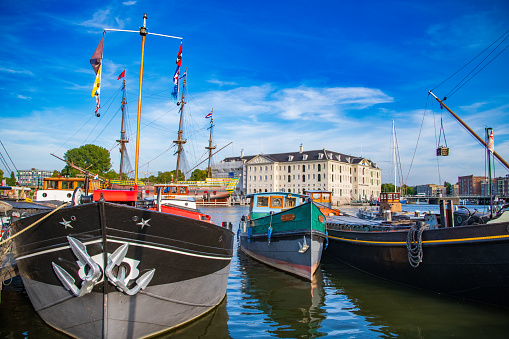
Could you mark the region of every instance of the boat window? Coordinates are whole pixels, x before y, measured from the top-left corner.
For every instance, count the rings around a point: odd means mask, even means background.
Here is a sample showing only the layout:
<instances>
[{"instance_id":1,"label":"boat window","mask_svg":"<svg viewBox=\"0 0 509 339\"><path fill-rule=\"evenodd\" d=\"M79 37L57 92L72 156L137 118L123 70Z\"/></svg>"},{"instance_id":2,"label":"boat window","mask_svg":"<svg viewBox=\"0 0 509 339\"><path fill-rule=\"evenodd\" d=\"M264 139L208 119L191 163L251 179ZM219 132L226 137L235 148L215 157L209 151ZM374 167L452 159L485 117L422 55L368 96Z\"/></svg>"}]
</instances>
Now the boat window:
<instances>
[{"instance_id":1,"label":"boat window","mask_svg":"<svg viewBox=\"0 0 509 339\"><path fill-rule=\"evenodd\" d=\"M172 186L171 189L171 193L173 194L177 194L178 192L178 187L174 186Z\"/></svg>"},{"instance_id":2,"label":"boat window","mask_svg":"<svg viewBox=\"0 0 509 339\"><path fill-rule=\"evenodd\" d=\"M71 189L73 188L72 183L72 182L65 181L63 182L62 183L62 189Z\"/></svg>"},{"instance_id":3,"label":"boat window","mask_svg":"<svg viewBox=\"0 0 509 339\"><path fill-rule=\"evenodd\" d=\"M287 208L291 207L295 207L296 205L296 198L294 197L286 197L285 202L285 207Z\"/></svg>"},{"instance_id":4,"label":"boat window","mask_svg":"<svg viewBox=\"0 0 509 339\"><path fill-rule=\"evenodd\" d=\"M265 196L261 196L257 198L257 207L268 207L269 205L269 197Z\"/></svg>"},{"instance_id":5,"label":"boat window","mask_svg":"<svg viewBox=\"0 0 509 339\"><path fill-rule=\"evenodd\" d=\"M187 190L185 186L181 187L180 188L180 194L187 194Z\"/></svg>"},{"instance_id":6,"label":"boat window","mask_svg":"<svg viewBox=\"0 0 509 339\"><path fill-rule=\"evenodd\" d=\"M320 193L313 193L312 196L313 200L320 199Z\"/></svg>"},{"instance_id":7,"label":"boat window","mask_svg":"<svg viewBox=\"0 0 509 339\"><path fill-rule=\"evenodd\" d=\"M283 206L283 197L281 196L274 196L270 198L270 202L271 208L282 208Z\"/></svg>"}]
</instances>

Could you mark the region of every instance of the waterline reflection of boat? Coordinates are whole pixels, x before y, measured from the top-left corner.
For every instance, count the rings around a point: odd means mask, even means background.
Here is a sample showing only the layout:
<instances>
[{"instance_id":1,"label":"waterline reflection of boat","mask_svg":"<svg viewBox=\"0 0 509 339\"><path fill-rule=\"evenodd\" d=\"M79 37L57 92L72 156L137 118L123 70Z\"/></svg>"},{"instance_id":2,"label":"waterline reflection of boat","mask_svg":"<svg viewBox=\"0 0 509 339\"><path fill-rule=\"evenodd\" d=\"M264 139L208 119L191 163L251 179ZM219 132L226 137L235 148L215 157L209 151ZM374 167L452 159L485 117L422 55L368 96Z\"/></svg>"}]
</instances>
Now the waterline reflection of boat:
<instances>
[{"instance_id":1,"label":"waterline reflection of boat","mask_svg":"<svg viewBox=\"0 0 509 339\"><path fill-rule=\"evenodd\" d=\"M317 271L311 282L294 278L282 272L274 271L260 263L250 262L248 257L243 253L239 251L239 263L244 266L243 275L242 292L250 301L248 308L255 308L261 311L271 320L275 323L274 328L278 333L289 332L292 338L319 336L322 321L326 320L325 297L324 283L321 270Z\"/></svg>"}]
</instances>

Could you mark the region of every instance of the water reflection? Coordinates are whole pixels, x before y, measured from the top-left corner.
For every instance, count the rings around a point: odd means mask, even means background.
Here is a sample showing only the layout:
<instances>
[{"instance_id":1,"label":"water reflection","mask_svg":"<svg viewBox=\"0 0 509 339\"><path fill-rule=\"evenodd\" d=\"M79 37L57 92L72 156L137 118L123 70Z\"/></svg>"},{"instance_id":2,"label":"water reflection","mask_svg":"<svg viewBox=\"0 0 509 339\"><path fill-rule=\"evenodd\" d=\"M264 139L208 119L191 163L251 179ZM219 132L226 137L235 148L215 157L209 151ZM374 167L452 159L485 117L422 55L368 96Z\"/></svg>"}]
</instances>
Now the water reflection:
<instances>
[{"instance_id":1,"label":"water reflection","mask_svg":"<svg viewBox=\"0 0 509 339\"><path fill-rule=\"evenodd\" d=\"M509 329L509 324L506 319L509 315L509 310L481 305L402 286L373 277L357 271L332 259L324 258L322 262L325 283L347 297L354 306L350 312L370 322L373 332L385 338L396 337L426 338L447 337L472 338L488 337L497 338L506 337Z\"/></svg>"},{"instance_id":2,"label":"water reflection","mask_svg":"<svg viewBox=\"0 0 509 339\"><path fill-rule=\"evenodd\" d=\"M227 324L228 320L227 305L226 297L215 309L203 316L187 325L179 327L154 338L162 339L163 338L169 338L176 339L180 338L184 339L193 338L202 338L206 339L221 338L230 338Z\"/></svg>"},{"instance_id":3,"label":"water reflection","mask_svg":"<svg viewBox=\"0 0 509 339\"><path fill-rule=\"evenodd\" d=\"M242 267L242 282L241 289L246 301L244 314L248 315L259 309L266 317L264 323L269 325L266 331L276 337L283 338L316 337L325 336L326 332L321 332L321 323L326 317L325 306L325 294L322 274L318 271L313 282L308 282L294 276L270 268L249 258L239 251L239 262Z\"/></svg>"}]
</instances>

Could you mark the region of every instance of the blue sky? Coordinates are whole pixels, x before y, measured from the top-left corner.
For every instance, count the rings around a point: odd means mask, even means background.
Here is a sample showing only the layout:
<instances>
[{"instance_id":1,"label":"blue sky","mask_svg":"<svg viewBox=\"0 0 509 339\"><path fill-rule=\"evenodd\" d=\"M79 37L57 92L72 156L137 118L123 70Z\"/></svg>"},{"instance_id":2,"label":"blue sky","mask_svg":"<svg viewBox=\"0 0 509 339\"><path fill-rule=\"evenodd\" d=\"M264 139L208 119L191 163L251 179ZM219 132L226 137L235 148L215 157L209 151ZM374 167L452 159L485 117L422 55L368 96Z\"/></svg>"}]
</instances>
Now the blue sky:
<instances>
[{"instance_id":1,"label":"blue sky","mask_svg":"<svg viewBox=\"0 0 509 339\"><path fill-rule=\"evenodd\" d=\"M246 155L297 151L302 143L304 150L325 149L372 159L383 171L383 182L392 182L391 145L391 119L395 122L404 178L409 185L457 181L458 175L485 175L484 151L427 93L471 60L509 30L509 3L505 1L256 1L107 1L94 3L78 1L34 1L0 2L0 17L4 31L0 70L1 88L0 138L17 168L63 169L64 164L49 154L63 155L66 150L91 142L111 150L113 167L118 173L119 157L115 142L119 138L120 118L119 74L126 67L128 110L128 134L135 133L141 37L133 33L109 32L105 35L100 118L94 116L95 100L90 95L95 76L89 62L105 28L138 30L146 12L148 32L184 37L182 67L188 69L186 117L187 161L190 168L202 159L208 139L206 114L214 108L214 142L219 147L234 142L214 157L216 162L244 151ZM176 162L171 142L177 138L178 109L171 99L172 79L179 40L148 35L145 49L144 90L141 125L140 173L173 170ZM507 49L454 94L448 94L487 54L482 55L455 76L433 91L439 97L449 96L446 103L479 134L483 135L485 126L494 128L496 152L509 160L509 53ZM441 118L451 156L437 159L435 155ZM134 164L135 136L130 134L130 158ZM508 37L486 61L508 46ZM509 173L497 162L496 175L505 175ZM409 173L422 122L423 126L412 167Z\"/></svg>"}]
</instances>

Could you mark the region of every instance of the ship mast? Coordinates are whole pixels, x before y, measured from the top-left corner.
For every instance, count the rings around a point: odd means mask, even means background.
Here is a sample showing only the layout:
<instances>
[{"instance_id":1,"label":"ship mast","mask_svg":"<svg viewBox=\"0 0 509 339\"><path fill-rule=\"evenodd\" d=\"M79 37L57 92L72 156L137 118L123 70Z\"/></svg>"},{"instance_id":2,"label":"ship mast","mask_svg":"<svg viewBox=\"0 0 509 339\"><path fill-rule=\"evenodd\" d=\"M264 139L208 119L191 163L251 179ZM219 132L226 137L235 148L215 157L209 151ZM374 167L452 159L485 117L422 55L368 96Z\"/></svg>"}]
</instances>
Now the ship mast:
<instances>
[{"instance_id":1,"label":"ship mast","mask_svg":"<svg viewBox=\"0 0 509 339\"><path fill-rule=\"evenodd\" d=\"M211 117L210 124L210 128L209 143L208 147L204 147L209 151L208 161L207 174L207 178L210 178L211 176L211 163L212 151L217 147L212 145L212 130L214 125L213 124L213 117ZM211 112L212 114L213 112L213 107Z\"/></svg>"},{"instance_id":2,"label":"ship mast","mask_svg":"<svg viewBox=\"0 0 509 339\"><path fill-rule=\"evenodd\" d=\"M143 75L144 57L144 53L145 37L148 35L153 35L165 37L170 38L179 39L182 41L181 37L172 36L155 33L149 33L146 27L147 14L143 14L143 25L144 26L140 27L139 33L142 37L142 44L141 55L140 70L139 89L138 104L137 127L136 147L135 168L135 175L134 182L135 190L137 187L138 178L139 156L140 125L141 119L141 105L142 91ZM114 31L125 32L138 33L138 31L118 29L106 29L103 31Z\"/></svg>"},{"instance_id":3,"label":"ship mast","mask_svg":"<svg viewBox=\"0 0 509 339\"><path fill-rule=\"evenodd\" d=\"M120 145L121 160L120 161L120 167L119 176L121 180L123 176L123 174L124 156L126 152L126 148L125 144L129 142L125 137L124 118L125 120L125 103L126 105L125 96L125 76L123 79L123 85L122 89L123 93L121 109L122 109L121 135L120 140L116 140Z\"/></svg>"},{"instance_id":4,"label":"ship mast","mask_svg":"<svg viewBox=\"0 0 509 339\"><path fill-rule=\"evenodd\" d=\"M140 34L142 37L141 60L140 65L139 90L137 120L137 131L136 146L135 169L135 173L134 184L135 190L137 189L138 175L139 155L140 133L141 111L142 90L143 76L144 54L145 37L148 33L146 26L146 20L148 15L144 14L143 19L143 25L140 29Z\"/></svg>"},{"instance_id":5,"label":"ship mast","mask_svg":"<svg viewBox=\"0 0 509 339\"><path fill-rule=\"evenodd\" d=\"M186 81L186 78L184 77L183 85L182 94L180 105L180 118L179 125L178 136L177 140L173 141L177 146L177 152L176 150L177 155L176 174L176 178L175 182L178 183L178 178L180 162L181 154L183 151L183 146L181 146L187 142L187 141L183 139L183 132L182 128L183 118L184 105L186 104L185 99L184 93Z\"/></svg>"},{"instance_id":6,"label":"ship mast","mask_svg":"<svg viewBox=\"0 0 509 339\"><path fill-rule=\"evenodd\" d=\"M430 91L429 90L429 94L431 94L441 105L443 107L468 131L486 148L488 148L488 146L485 141L481 138L464 122L448 107L445 105L443 101L438 98L435 94ZM509 169L509 165L497 152L493 152L493 155L507 168L505 169Z\"/></svg>"}]
</instances>

